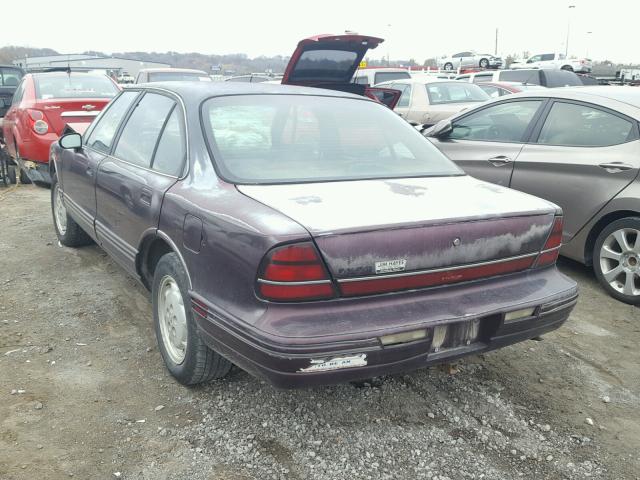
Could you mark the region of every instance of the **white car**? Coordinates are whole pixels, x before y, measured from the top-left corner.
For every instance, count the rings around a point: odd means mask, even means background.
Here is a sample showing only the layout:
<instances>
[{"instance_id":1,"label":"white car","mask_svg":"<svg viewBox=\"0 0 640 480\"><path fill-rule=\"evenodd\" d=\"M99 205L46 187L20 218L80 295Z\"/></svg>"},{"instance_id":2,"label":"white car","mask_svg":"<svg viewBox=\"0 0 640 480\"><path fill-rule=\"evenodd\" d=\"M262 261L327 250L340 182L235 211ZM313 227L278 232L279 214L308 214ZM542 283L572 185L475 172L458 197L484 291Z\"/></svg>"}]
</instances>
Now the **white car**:
<instances>
[{"instance_id":1,"label":"white car","mask_svg":"<svg viewBox=\"0 0 640 480\"><path fill-rule=\"evenodd\" d=\"M404 68L382 67L365 67L357 70L354 75L354 83L372 86L383 82L401 79L410 79L411 77L409 70Z\"/></svg>"},{"instance_id":2,"label":"white car","mask_svg":"<svg viewBox=\"0 0 640 480\"><path fill-rule=\"evenodd\" d=\"M427 79L412 79L393 80L375 86L389 88L402 92L394 110L397 114L412 124L427 127L481 102L489 100L489 96L478 86L467 82L435 78Z\"/></svg>"},{"instance_id":3,"label":"white car","mask_svg":"<svg viewBox=\"0 0 640 480\"><path fill-rule=\"evenodd\" d=\"M500 68L503 64L502 58L486 53L479 53L472 51L467 51L465 52L460 52L449 56L445 55L437 60L437 66L445 70L454 70L460 68Z\"/></svg>"},{"instance_id":4,"label":"white car","mask_svg":"<svg viewBox=\"0 0 640 480\"><path fill-rule=\"evenodd\" d=\"M572 71L582 73L590 73L592 70L592 64L591 60L586 58L578 59L566 58L565 54L557 53L547 53L534 55L525 60L516 61L511 64L509 68L514 69L528 69L532 68L545 69L559 69Z\"/></svg>"}]
</instances>

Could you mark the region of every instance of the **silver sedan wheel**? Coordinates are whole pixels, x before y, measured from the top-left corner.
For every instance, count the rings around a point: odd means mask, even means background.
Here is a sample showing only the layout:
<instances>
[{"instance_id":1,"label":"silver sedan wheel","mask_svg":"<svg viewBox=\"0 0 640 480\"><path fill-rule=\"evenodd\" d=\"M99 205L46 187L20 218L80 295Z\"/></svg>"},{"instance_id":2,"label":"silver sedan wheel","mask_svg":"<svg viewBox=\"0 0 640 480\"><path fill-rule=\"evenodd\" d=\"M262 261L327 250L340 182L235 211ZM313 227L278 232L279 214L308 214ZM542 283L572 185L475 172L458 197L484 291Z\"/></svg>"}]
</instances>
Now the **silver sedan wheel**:
<instances>
[{"instance_id":1,"label":"silver sedan wheel","mask_svg":"<svg viewBox=\"0 0 640 480\"><path fill-rule=\"evenodd\" d=\"M158 292L158 315L162 338L165 349L172 361L176 364L181 364L184 360L186 355L187 341L187 321L183 298L177 283L172 277L168 275L162 278Z\"/></svg>"},{"instance_id":2,"label":"silver sedan wheel","mask_svg":"<svg viewBox=\"0 0 640 480\"><path fill-rule=\"evenodd\" d=\"M60 235L63 236L66 234L67 228L67 214L62 191L58 183L56 183L55 188L54 197L53 195L54 202L53 207L56 226Z\"/></svg>"},{"instance_id":3,"label":"silver sedan wheel","mask_svg":"<svg viewBox=\"0 0 640 480\"><path fill-rule=\"evenodd\" d=\"M640 295L640 231L632 228L625 228L612 232L605 240L600 251L600 265L603 277L613 289L625 295L632 296Z\"/></svg>"}]
</instances>

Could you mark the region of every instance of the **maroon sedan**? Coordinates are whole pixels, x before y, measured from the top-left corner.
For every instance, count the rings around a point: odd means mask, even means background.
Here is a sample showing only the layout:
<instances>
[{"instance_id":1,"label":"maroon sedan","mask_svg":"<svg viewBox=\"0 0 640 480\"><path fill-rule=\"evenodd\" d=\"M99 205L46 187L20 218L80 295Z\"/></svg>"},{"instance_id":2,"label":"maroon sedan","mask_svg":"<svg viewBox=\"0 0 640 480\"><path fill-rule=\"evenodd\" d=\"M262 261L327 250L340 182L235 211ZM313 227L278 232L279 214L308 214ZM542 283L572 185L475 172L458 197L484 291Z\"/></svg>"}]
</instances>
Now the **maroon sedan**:
<instances>
[{"instance_id":1,"label":"maroon sedan","mask_svg":"<svg viewBox=\"0 0 640 480\"><path fill-rule=\"evenodd\" d=\"M411 370L512 344L558 328L567 318L577 299L576 284L555 267L562 233L562 210L548 201L468 177L413 128L386 107L362 96L330 90L265 84L184 82L148 85L124 90L96 119L83 137L74 133L63 136L52 148L52 209L56 232L62 245L79 246L93 240L151 291L155 327L161 354L170 372L183 384L193 384L224 376L233 364L280 387L328 384Z\"/></svg>"},{"instance_id":2,"label":"maroon sedan","mask_svg":"<svg viewBox=\"0 0 640 480\"><path fill-rule=\"evenodd\" d=\"M546 87L534 84L530 84L514 82L480 82L476 84L492 98L495 98L516 93L525 92L523 91L545 89Z\"/></svg>"}]
</instances>

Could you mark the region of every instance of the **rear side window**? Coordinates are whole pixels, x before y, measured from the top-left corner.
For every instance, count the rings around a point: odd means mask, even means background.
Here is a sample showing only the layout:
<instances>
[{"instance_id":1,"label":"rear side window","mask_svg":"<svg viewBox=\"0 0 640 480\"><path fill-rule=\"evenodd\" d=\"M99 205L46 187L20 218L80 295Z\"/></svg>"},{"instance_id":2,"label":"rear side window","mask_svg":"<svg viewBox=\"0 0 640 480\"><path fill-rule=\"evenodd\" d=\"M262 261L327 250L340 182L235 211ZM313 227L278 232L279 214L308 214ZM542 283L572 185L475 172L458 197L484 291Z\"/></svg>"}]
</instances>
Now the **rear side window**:
<instances>
[{"instance_id":1,"label":"rear side window","mask_svg":"<svg viewBox=\"0 0 640 480\"><path fill-rule=\"evenodd\" d=\"M497 142L521 142L527 128L541 104L543 100L532 100L530 101L523 101L503 103L486 108L457 120L453 124L453 129L448 138L452 139L490 141Z\"/></svg>"},{"instance_id":2,"label":"rear side window","mask_svg":"<svg viewBox=\"0 0 640 480\"><path fill-rule=\"evenodd\" d=\"M138 104L124 126L114 152L114 156L127 162L146 168L150 167L153 154L161 132L168 117L175 104L173 100L163 95L147 93Z\"/></svg>"},{"instance_id":3,"label":"rear side window","mask_svg":"<svg viewBox=\"0 0 640 480\"><path fill-rule=\"evenodd\" d=\"M627 120L602 110L583 105L560 102L555 102L548 115L539 136L538 143L547 145L580 146L590 147L616 145L626 142L633 138L634 134L633 124Z\"/></svg>"},{"instance_id":4,"label":"rear side window","mask_svg":"<svg viewBox=\"0 0 640 480\"><path fill-rule=\"evenodd\" d=\"M399 107L409 107L410 103L412 88L410 84L401 84L396 83L392 88L398 90L402 92L400 97L396 106Z\"/></svg>"},{"instance_id":5,"label":"rear side window","mask_svg":"<svg viewBox=\"0 0 640 480\"><path fill-rule=\"evenodd\" d=\"M532 83L540 85L541 84L540 75L540 71L538 70L533 71L529 70L504 70L499 73L499 80L502 81L524 83Z\"/></svg>"},{"instance_id":6,"label":"rear side window","mask_svg":"<svg viewBox=\"0 0 640 480\"><path fill-rule=\"evenodd\" d=\"M127 91L122 93L119 97L112 101L102 115L100 116L97 124L90 133L85 143L89 147L103 153L109 153L115 135L122 120L135 98L138 96L139 92L135 91Z\"/></svg>"},{"instance_id":7,"label":"rear side window","mask_svg":"<svg viewBox=\"0 0 640 480\"><path fill-rule=\"evenodd\" d=\"M34 77L35 79L36 95L38 99L71 98L114 98L119 91L115 84L108 78L103 75L70 75L65 73L60 75L50 75L48 74Z\"/></svg>"},{"instance_id":8,"label":"rear side window","mask_svg":"<svg viewBox=\"0 0 640 480\"><path fill-rule=\"evenodd\" d=\"M291 75L291 80L297 81L310 80L316 80L339 81L344 80L345 75L353 68L358 54L352 51L336 50L306 50L301 55Z\"/></svg>"},{"instance_id":9,"label":"rear side window","mask_svg":"<svg viewBox=\"0 0 640 480\"><path fill-rule=\"evenodd\" d=\"M186 156L186 147L183 120L180 109L175 106L164 128L153 159L152 165L152 169L165 174L175 176L179 176Z\"/></svg>"},{"instance_id":10,"label":"rear side window","mask_svg":"<svg viewBox=\"0 0 640 480\"><path fill-rule=\"evenodd\" d=\"M357 76L355 79L355 83L358 84L368 85L369 81L367 76Z\"/></svg>"},{"instance_id":11,"label":"rear side window","mask_svg":"<svg viewBox=\"0 0 640 480\"><path fill-rule=\"evenodd\" d=\"M542 54L541 57L541 61L550 61L554 60L555 55L553 54Z\"/></svg>"},{"instance_id":12,"label":"rear side window","mask_svg":"<svg viewBox=\"0 0 640 480\"><path fill-rule=\"evenodd\" d=\"M406 71L401 72L379 72L375 73L375 79L374 84L378 84L382 82L401 79L407 79L411 78L410 74Z\"/></svg>"}]
</instances>

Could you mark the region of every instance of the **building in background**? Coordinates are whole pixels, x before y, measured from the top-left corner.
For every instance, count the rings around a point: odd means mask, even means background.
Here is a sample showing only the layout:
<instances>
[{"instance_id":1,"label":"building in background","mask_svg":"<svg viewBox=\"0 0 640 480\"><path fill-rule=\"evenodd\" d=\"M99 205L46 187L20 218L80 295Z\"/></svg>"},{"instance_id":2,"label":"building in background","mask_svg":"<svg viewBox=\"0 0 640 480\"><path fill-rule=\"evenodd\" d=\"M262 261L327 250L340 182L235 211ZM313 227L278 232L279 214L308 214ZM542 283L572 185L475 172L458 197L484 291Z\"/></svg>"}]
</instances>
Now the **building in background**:
<instances>
[{"instance_id":1,"label":"building in background","mask_svg":"<svg viewBox=\"0 0 640 480\"><path fill-rule=\"evenodd\" d=\"M134 77L136 76L139 70L149 68L167 68L172 66L168 64L156 62L149 62L132 59L116 57L96 56L81 54L63 54L47 56L30 57L14 60L14 64L21 67L27 71L35 69L61 67L70 67L74 70L85 71L102 70L116 77L118 77L126 73Z\"/></svg>"}]
</instances>

